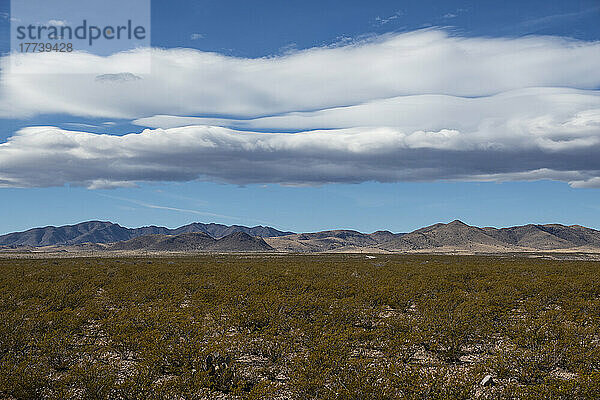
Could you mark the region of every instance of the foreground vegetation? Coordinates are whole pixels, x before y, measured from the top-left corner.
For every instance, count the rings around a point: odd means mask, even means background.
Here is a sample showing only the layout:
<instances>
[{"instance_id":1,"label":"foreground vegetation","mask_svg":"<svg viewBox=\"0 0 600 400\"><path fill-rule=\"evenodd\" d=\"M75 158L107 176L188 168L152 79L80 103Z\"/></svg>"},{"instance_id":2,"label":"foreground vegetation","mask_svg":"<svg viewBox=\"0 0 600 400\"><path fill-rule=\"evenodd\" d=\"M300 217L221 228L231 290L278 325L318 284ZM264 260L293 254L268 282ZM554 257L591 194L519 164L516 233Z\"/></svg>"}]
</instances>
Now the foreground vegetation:
<instances>
[{"instance_id":1,"label":"foreground vegetation","mask_svg":"<svg viewBox=\"0 0 600 400\"><path fill-rule=\"evenodd\" d=\"M161 258L0 260L0 399L211 399L218 398L263 399L588 399L600 398L600 264L594 262L464 256L377 256L371 260L362 255L283 256L239 256L209 255L185 258Z\"/></svg>"}]
</instances>

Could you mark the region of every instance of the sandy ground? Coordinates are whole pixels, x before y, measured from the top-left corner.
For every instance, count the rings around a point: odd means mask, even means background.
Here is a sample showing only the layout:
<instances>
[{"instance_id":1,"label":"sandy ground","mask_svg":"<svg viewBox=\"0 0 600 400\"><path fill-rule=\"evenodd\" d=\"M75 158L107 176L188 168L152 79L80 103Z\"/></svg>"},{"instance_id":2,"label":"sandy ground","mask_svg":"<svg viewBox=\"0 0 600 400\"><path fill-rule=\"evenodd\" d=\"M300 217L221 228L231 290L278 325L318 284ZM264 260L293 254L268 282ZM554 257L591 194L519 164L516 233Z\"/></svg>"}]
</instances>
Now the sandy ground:
<instances>
[{"instance_id":1,"label":"sandy ground","mask_svg":"<svg viewBox=\"0 0 600 400\"><path fill-rule=\"evenodd\" d=\"M172 257L183 257L196 255L217 254L237 254L245 256L275 256L298 255L331 254L347 254L358 255L363 254L369 258L395 254L399 255L404 254L408 255L421 254L444 255L469 255L492 256L541 258L563 260L577 260L600 261L600 249L590 248L577 248L543 251L532 249L515 250L501 249L443 247L431 249L392 252L376 248L348 246L328 251L313 252L305 251L245 252L230 252L226 253L195 251L179 252L131 250L112 251L102 250L78 250L51 246L24 250L14 249L0 249L0 258L36 259L47 258L65 258L94 257L98 258L129 257L147 257L151 258Z\"/></svg>"}]
</instances>

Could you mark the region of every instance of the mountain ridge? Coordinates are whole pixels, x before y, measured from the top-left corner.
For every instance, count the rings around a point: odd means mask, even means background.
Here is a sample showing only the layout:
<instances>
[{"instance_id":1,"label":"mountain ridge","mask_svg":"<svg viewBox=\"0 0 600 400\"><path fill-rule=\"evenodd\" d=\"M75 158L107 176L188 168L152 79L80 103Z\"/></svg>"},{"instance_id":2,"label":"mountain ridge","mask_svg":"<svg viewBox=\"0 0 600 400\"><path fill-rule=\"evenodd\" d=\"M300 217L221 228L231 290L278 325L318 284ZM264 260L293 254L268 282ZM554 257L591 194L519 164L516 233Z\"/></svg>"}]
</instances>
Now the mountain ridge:
<instances>
[{"instance_id":1,"label":"mountain ridge","mask_svg":"<svg viewBox=\"0 0 600 400\"><path fill-rule=\"evenodd\" d=\"M127 228L105 221L88 221L73 225L37 228L0 236L0 245L11 248L26 247L59 247L86 248L99 250L192 251L225 251L334 252L420 252L424 251L441 252L492 252L553 251L567 250L600 251L600 231L578 225L546 224L529 224L503 228L471 226L459 220L446 223L438 223L406 233L394 233L387 231L377 231L369 234L349 229L342 229L303 233L287 232L264 226L247 227L239 225L193 223L173 229L156 226L148 226L136 228Z\"/></svg>"}]
</instances>

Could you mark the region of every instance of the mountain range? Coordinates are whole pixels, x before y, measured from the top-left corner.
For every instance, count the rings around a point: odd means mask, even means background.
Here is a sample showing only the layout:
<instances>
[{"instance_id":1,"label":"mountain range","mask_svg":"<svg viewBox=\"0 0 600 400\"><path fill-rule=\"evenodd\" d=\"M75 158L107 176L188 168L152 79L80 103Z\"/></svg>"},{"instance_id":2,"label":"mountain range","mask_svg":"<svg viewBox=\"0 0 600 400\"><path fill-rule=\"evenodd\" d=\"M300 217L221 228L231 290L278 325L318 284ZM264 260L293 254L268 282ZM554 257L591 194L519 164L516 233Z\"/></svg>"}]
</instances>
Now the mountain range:
<instances>
[{"instance_id":1,"label":"mountain range","mask_svg":"<svg viewBox=\"0 0 600 400\"><path fill-rule=\"evenodd\" d=\"M137 228L126 228L110 222L94 221L90 221L72 225L58 226L50 226L30 229L22 232L11 233L0 236L0 246L34 246L32 247L59 245L70 245L86 243L111 243L128 240L147 235L178 235L186 233L204 233L216 239L238 232L246 233L251 236L262 237L270 237L288 235L293 232L285 232L269 227L260 226L250 227L235 225L230 226L212 223L207 224L199 223L193 223L173 229L156 226L148 226Z\"/></svg>"},{"instance_id":2,"label":"mountain range","mask_svg":"<svg viewBox=\"0 0 600 400\"><path fill-rule=\"evenodd\" d=\"M171 251L244 252L249 251L314 252L455 252L492 253L534 251L567 251L600 252L600 231L577 225L546 224L542 225L532 224L505 228L477 227L456 220L446 224L439 223L407 233L394 233L387 231L379 231L369 234L351 230L333 230L308 233L285 232L269 227L192 223L175 229L153 226L132 229L108 222L92 221L70 226L37 228L0 236L0 245L6 248L37 247L67 248L71 250L150 251Z\"/></svg>"}]
</instances>

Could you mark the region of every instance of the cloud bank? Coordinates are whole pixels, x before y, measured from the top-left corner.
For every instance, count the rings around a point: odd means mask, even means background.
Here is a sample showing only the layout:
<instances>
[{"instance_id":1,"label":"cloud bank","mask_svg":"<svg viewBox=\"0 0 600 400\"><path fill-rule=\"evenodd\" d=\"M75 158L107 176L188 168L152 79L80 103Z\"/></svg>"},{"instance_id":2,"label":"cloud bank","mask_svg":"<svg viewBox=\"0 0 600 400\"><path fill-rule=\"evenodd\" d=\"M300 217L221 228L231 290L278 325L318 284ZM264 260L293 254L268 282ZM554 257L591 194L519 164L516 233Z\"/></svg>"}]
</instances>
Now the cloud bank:
<instances>
[{"instance_id":1,"label":"cloud bank","mask_svg":"<svg viewBox=\"0 0 600 400\"><path fill-rule=\"evenodd\" d=\"M150 129L122 136L65 130L55 127L30 127L15 133L0 145L0 185L32 187L72 184L95 188L127 186L146 181L183 181L201 179L243 184L254 183L319 184L338 182L440 180L521 180L552 179L568 182L575 187L600 187L600 44L552 37L497 38L457 38L437 29L388 35L349 45L308 49L276 57L245 59L187 49L144 49L103 57L75 53L63 69L74 73L49 76L43 73L49 64L64 62L49 53L19 56L21 64L29 73L4 73L1 78L0 117L11 118L57 113L86 117L125 118ZM138 57L152 57L152 73L131 75ZM101 79L97 77L133 76L137 79ZM87 70L102 71L100 75L85 74Z\"/></svg>"},{"instance_id":2,"label":"cloud bank","mask_svg":"<svg viewBox=\"0 0 600 400\"><path fill-rule=\"evenodd\" d=\"M516 145L491 145L486 139L472 140L456 130L402 132L397 128L375 127L309 131L297 133L263 133L231 130L223 127L188 126L176 128L148 130L123 136L105 135L63 130L55 127L32 127L21 130L6 143L0 145L0 185L33 187L62 185L68 183L95 188L113 188L143 181L182 181L205 179L238 184L255 183L316 184L339 182L352 183L371 180L383 182L450 179L469 180L514 180L557 179L571 182L575 187L595 186L600 175L600 160L597 156L600 144L597 137L582 136L569 141L547 137L520 140ZM600 125L600 112L592 116L586 114L566 123L575 126Z\"/></svg>"}]
</instances>

